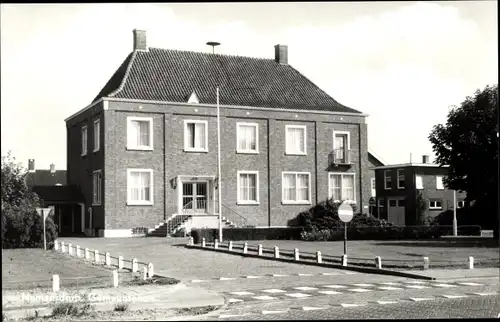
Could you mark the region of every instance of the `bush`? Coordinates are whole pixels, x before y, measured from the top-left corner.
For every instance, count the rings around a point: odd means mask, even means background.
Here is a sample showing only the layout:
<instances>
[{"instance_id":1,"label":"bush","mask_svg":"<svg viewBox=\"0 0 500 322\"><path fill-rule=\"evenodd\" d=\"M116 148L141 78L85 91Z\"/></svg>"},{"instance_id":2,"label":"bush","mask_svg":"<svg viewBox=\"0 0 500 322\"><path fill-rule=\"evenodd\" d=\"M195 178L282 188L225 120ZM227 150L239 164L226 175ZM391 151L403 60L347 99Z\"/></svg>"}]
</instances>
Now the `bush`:
<instances>
[{"instance_id":1,"label":"bush","mask_svg":"<svg viewBox=\"0 0 500 322\"><path fill-rule=\"evenodd\" d=\"M12 206L8 205L4 207L2 215L2 248L6 249L11 248L43 248L43 218L33 209L27 208L22 205L18 206ZM57 230L53 220L53 215L50 215L46 220L46 235L47 249L53 248L54 242L57 238Z\"/></svg>"},{"instance_id":2,"label":"bush","mask_svg":"<svg viewBox=\"0 0 500 322\"><path fill-rule=\"evenodd\" d=\"M299 227L287 227L285 228L224 228L223 233L223 239L226 240L238 241L243 240L300 240L300 236L302 229ZM218 229L193 229L191 232L191 236L193 237L194 243L201 243L202 238L205 238L205 242L212 242L218 238Z\"/></svg>"},{"instance_id":3,"label":"bush","mask_svg":"<svg viewBox=\"0 0 500 322\"><path fill-rule=\"evenodd\" d=\"M420 226L406 226L402 227L398 226L376 227L348 227L347 235L349 240L387 240L410 239L424 239L440 237L442 233L438 227ZM332 229L330 230L308 231L303 231L301 236L302 240L311 241L339 241L344 239L344 229Z\"/></svg>"}]
</instances>

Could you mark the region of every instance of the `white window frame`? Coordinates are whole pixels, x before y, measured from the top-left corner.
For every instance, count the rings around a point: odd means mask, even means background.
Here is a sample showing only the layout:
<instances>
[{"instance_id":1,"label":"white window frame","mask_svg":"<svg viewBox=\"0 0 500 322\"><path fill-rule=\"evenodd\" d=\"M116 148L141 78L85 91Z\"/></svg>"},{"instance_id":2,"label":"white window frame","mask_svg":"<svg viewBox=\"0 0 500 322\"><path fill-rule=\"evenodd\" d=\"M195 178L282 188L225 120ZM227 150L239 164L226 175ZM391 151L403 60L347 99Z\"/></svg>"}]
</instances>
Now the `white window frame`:
<instances>
[{"instance_id":1,"label":"white window frame","mask_svg":"<svg viewBox=\"0 0 500 322\"><path fill-rule=\"evenodd\" d=\"M384 170L384 189L387 190L391 190L392 188L392 177L391 175L387 176L388 173L391 174L391 170ZM387 183L387 178L390 178L390 185L388 188Z\"/></svg>"},{"instance_id":2,"label":"white window frame","mask_svg":"<svg viewBox=\"0 0 500 322\"><path fill-rule=\"evenodd\" d=\"M102 170L100 169L98 170L93 171L93 182L92 180L93 186L93 200L92 205L95 206L100 206L102 202ZM95 181L96 179L96 174L97 176L97 185ZM97 191L94 190L97 188Z\"/></svg>"},{"instance_id":3,"label":"white window frame","mask_svg":"<svg viewBox=\"0 0 500 322\"><path fill-rule=\"evenodd\" d=\"M346 145L344 154L345 158L345 161L349 161L349 156L347 155L351 153L349 151L351 150L350 145L350 132L348 131L333 131L333 151L337 150L336 149L335 140L337 134L346 136Z\"/></svg>"},{"instance_id":4,"label":"white window frame","mask_svg":"<svg viewBox=\"0 0 500 322\"><path fill-rule=\"evenodd\" d=\"M356 177L355 173L351 172L329 172L328 175L328 199L332 198L331 189L331 175L340 175L341 179L340 183L341 185L340 189L341 195L342 200L333 200L336 202L344 201L351 204L356 204ZM344 175L352 176L353 178L353 192L354 200L344 200L342 182L343 176L346 176Z\"/></svg>"},{"instance_id":5,"label":"white window frame","mask_svg":"<svg viewBox=\"0 0 500 322\"><path fill-rule=\"evenodd\" d=\"M460 209L465 207L465 201L463 200L458 200L457 203L456 207L458 208L456 209ZM459 206L461 202L462 206Z\"/></svg>"},{"instance_id":6,"label":"white window frame","mask_svg":"<svg viewBox=\"0 0 500 322\"><path fill-rule=\"evenodd\" d=\"M94 147L93 152L96 152L100 150L100 119L96 119L93 123L94 142Z\"/></svg>"},{"instance_id":7,"label":"white window frame","mask_svg":"<svg viewBox=\"0 0 500 322\"><path fill-rule=\"evenodd\" d=\"M404 170L405 169L397 169L397 188L400 189L405 189L406 181ZM401 175L403 178L403 186L400 186L400 179Z\"/></svg>"},{"instance_id":8,"label":"white window frame","mask_svg":"<svg viewBox=\"0 0 500 322\"><path fill-rule=\"evenodd\" d=\"M237 132L236 141L237 153L250 154L258 154L259 152L259 124L257 123L253 123L237 122ZM243 150L239 148L240 134L240 126L251 126L255 128L256 136L256 146L255 150L251 150L251 149L247 150Z\"/></svg>"},{"instance_id":9,"label":"white window frame","mask_svg":"<svg viewBox=\"0 0 500 322\"><path fill-rule=\"evenodd\" d=\"M282 204L287 205L310 205L311 203L311 173L309 172L284 171L283 171L282 174ZM297 188L296 191L296 196L295 200L284 200L284 188L285 190L284 181L284 176L288 174L296 175L295 176L295 186L297 186L297 175L303 174L307 174L308 176L308 200L305 200L297 201Z\"/></svg>"},{"instance_id":10,"label":"white window frame","mask_svg":"<svg viewBox=\"0 0 500 322\"><path fill-rule=\"evenodd\" d=\"M83 125L81 128L81 156L85 156L87 155L88 145L88 129L87 125Z\"/></svg>"},{"instance_id":11,"label":"white window frame","mask_svg":"<svg viewBox=\"0 0 500 322\"><path fill-rule=\"evenodd\" d=\"M208 152L208 121L204 120L184 120L184 151L189 152ZM188 146L187 136L188 130L188 124L204 124L205 126L205 148L192 148Z\"/></svg>"},{"instance_id":12,"label":"white window frame","mask_svg":"<svg viewBox=\"0 0 500 322\"><path fill-rule=\"evenodd\" d=\"M436 176L436 189L439 190L444 190L443 176Z\"/></svg>"},{"instance_id":13,"label":"white window frame","mask_svg":"<svg viewBox=\"0 0 500 322\"><path fill-rule=\"evenodd\" d=\"M307 155L307 126L303 125L285 125L285 145L286 155ZM303 145L304 150L303 152L289 151L288 134L288 130L290 129L303 129L303 133L304 147Z\"/></svg>"},{"instance_id":14,"label":"white window frame","mask_svg":"<svg viewBox=\"0 0 500 322\"><path fill-rule=\"evenodd\" d=\"M375 178L371 178L370 181L371 197L376 197L376 183Z\"/></svg>"},{"instance_id":15,"label":"white window frame","mask_svg":"<svg viewBox=\"0 0 500 322\"><path fill-rule=\"evenodd\" d=\"M153 135L154 137L153 128L153 118L151 117L142 117L131 116L127 117L127 150L134 150L149 151L153 150ZM130 141L129 137L129 133L131 125L133 121L144 122L148 122L149 126L149 144L145 146L135 145L133 145Z\"/></svg>"},{"instance_id":16,"label":"white window frame","mask_svg":"<svg viewBox=\"0 0 500 322\"><path fill-rule=\"evenodd\" d=\"M146 206L155 204L154 203L154 194L153 169L128 168L127 171L127 205L142 205ZM150 175L150 200L148 201L131 200L130 181L130 175L132 172L136 172L149 173Z\"/></svg>"},{"instance_id":17,"label":"white window frame","mask_svg":"<svg viewBox=\"0 0 500 322\"><path fill-rule=\"evenodd\" d=\"M423 176L421 175L416 175L415 178L415 186L417 190L422 190L423 188ZM419 180L418 180L420 177L420 186L419 184Z\"/></svg>"},{"instance_id":18,"label":"white window frame","mask_svg":"<svg viewBox=\"0 0 500 322\"><path fill-rule=\"evenodd\" d=\"M433 200L429 200L429 210L442 210L443 208L443 204L442 200L438 200L437 199ZM434 206L430 206L433 204L431 203L436 203L439 202L441 203L441 206L440 207Z\"/></svg>"},{"instance_id":19,"label":"white window frame","mask_svg":"<svg viewBox=\"0 0 500 322\"><path fill-rule=\"evenodd\" d=\"M259 171L251 171L243 170L241 171L237 171L237 204L240 205L258 205L260 204L259 193ZM243 174L254 174L256 177L256 200L242 200L240 194L240 175L242 175Z\"/></svg>"}]
</instances>

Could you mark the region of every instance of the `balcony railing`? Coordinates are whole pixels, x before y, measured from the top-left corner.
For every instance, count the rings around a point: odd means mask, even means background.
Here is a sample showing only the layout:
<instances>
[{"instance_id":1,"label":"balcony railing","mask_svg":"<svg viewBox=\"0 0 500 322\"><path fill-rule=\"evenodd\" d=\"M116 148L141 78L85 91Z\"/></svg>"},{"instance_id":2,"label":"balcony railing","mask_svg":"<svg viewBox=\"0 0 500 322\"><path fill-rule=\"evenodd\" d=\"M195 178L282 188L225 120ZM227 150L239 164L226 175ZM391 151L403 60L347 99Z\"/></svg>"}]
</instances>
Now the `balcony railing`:
<instances>
[{"instance_id":1,"label":"balcony railing","mask_svg":"<svg viewBox=\"0 0 500 322\"><path fill-rule=\"evenodd\" d=\"M329 163L335 165L346 165L351 164L351 151L347 149L334 149L329 155Z\"/></svg>"}]
</instances>

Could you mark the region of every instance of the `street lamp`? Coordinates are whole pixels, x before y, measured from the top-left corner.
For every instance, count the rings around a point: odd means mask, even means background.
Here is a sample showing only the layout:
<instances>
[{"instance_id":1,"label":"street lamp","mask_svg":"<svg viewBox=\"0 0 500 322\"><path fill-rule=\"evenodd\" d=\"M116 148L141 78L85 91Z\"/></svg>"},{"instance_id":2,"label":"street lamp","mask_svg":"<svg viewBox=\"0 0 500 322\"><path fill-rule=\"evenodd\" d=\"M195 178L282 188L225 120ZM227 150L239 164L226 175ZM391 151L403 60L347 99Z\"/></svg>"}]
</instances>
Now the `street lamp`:
<instances>
[{"instance_id":1,"label":"street lamp","mask_svg":"<svg viewBox=\"0 0 500 322\"><path fill-rule=\"evenodd\" d=\"M457 210L456 190L453 190L453 200L454 204L453 211L453 236L455 236L455 238L458 234L457 223L457 218L456 214Z\"/></svg>"},{"instance_id":2,"label":"street lamp","mask_svg":"<svg viewBox=\"0 0 500 322\"><path fill-rule=\"evenodd\" d=\"M217 179L218 199L218 203L219 215L218 219L219 231L219 242L223 243L222 230L222 208L221 191L222 187L221 172L221 166L220 131L220 119L219 96L219 78L217 73L216 82L217 80L216 93L217 117ZM209 42L205 43L209 46L212 46L212 53L214 54L215 47L221 44L218 42Z\"/></svg>"}]
</instances>

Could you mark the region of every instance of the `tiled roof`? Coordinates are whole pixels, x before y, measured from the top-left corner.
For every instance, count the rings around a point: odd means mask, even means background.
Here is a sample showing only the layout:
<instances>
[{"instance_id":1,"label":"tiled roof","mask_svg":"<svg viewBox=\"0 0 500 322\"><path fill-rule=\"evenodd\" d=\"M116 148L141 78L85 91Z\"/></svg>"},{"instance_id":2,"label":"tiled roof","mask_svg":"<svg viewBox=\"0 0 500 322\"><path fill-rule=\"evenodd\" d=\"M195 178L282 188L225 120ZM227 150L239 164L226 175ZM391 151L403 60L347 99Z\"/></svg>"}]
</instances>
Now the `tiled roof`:
<instances>
[{"instance_id":1,"label":"tiled roof","mask_svg":"<svg viewBox=\"0 0 500 322\"><path fill-rule=\"evenodd\" d=\"M32 187L37 185L42 186L54 186L57 184L65 185L67 183L66 176L66 170L57 170L53 173L49 170L35 170L35 172L28 172L26 175L26 183L28 187Z\"/></svg>"},{"instance_id":2,"label":"tiled roof","mask_svg":"<svg viewBox=\"0 0 500 322\"><path fill-rule=\"evenodd\" d=\"M39 197L41 199L46 202L85 202L84 198L80 190L76 186L68 185L64 185L62 186L34 186L33 190Z\"/></svg>"},{"instance_id":3,"label":"tiled roof","mask_svg":"<svg viewBox=\"0 0 500 322\"><path fill-rule=\"evenodd\" d=\"M152 48L147 51L135 51L129 55L94 100L105 97L175 102L186 102L194 90L200 103L216 104L215 87L220 83L220 105L248 106L291 109L299 109L362 113L358 111L340 104L290 65L277 63L274 59L266 59L195 52Z\"/></svg>"}]
</instances>

